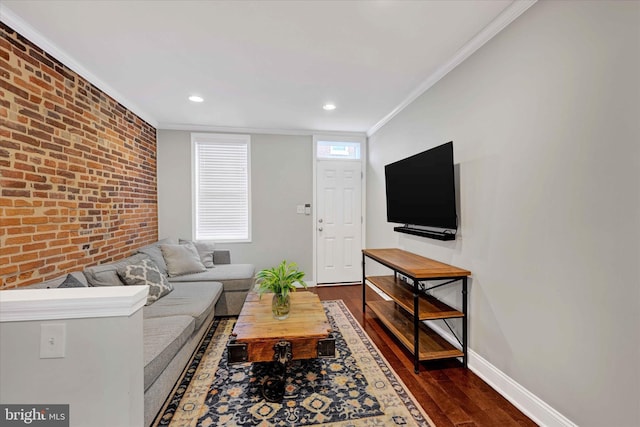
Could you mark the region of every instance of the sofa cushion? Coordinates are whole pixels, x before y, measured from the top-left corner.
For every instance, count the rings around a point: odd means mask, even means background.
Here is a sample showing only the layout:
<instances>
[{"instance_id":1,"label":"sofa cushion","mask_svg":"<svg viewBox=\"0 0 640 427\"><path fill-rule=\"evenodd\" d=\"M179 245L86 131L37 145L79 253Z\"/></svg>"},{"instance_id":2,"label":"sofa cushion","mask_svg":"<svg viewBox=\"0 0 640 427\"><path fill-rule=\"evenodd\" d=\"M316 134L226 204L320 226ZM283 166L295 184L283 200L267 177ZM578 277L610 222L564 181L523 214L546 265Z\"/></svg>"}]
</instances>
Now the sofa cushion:
<instances>
[{"instance_id":1,"label":"sofa cushion","mask_svg":"<svg viewBox=\"0 0 640 427\"><path fill-rule=\"evenodd\" d=\"M90 286L120 286L125 284L120 279L117 273L118 268L131 264L137 263L143 259L148 259L148 255L144 254L137 254L118 261L85 268L84 273Z\"/></svg>"},{"instance_id":2,"label":"sofa cushion","mask_svg":"<svg viewBox=\"0 0 640 427\"><path fill-rule=\"evenodd\" d=\"M172 316L148 319L145 319L143 323L143 333L144 341L143 345L144 359L144 389L147 390L164 370L178 352L192 335L195 329L195 322L193 318L189 316Z\"/></svg>"},{"instance_id":3,"label":"sofa cushion","mask_svg":"<svg viewBox=\"0 0 640 427\"><path fill-rule=\"evenodd\" d=\"M143 312L144 319L156 318L179 315L187 315L195 319L195 329L198 331L209 314L214 308L223 290L222 284L217 282L193 282L191 283L173 283L174 290L169 294L150 306L145 306Z\"/></svg>"},{"instance_id":4,"label":"sofa cushion","mask_svg":"<svg viewBox=\"0 0 640 427\"><path fill-rule=\"evenodd\" d=\"M159 245L164 244L176 244L178 243L177 239L171 238L161 239L157 242L137 249L137 253L143 253L149 256L158 266L163 274L167 276L167 266L160 248Z\"/></svg>"},{"instance_id":5,"label":"sofa cushion","mask_svg":"<svg viewBox=\"0 0 640 427\"><path fill-rule=\"evenodd\" d=\"M145 285L149 286L149 290L146 303L145 305L150 305L159 299L168 294L173 290L171 283L169 283L165 275L160 270L160 269L152 259L146 258L137 263L125 265L118 268L117 272L122 281L127 285L133 286L140 285Z\"/></svg>"},{"instance_id":6,"label":"sofa cushion","mask_svg":"<svg viewBox=\"0 0 640 427\"><path fill-rule=\"evenodd\" d=\"M168 275L172 277L185 274L200 272L206 269L202 263L199 255L194 245L189 243L178 245L168 245L164 244L160 245L167 267Z\"/></svg>"},{"instance_id":7,"label":"sofa cushion","mask_svg":"<svg viewBox=\"0 0 640 427\"><path fill-rule=\"evenodd\" d=\"M200 257L201 261L206 268L214 268L214 259L215 243L211 242L203 241L193 241L180 239L178 243L183 244L190 243L194 245Z\"/></svg>"},{"instance_id":8,"label":"sofa cushion","mask_svg":"<svg viewBox=\"0 0 640 427\"><path fill-rule=\"evenodd\" d=\"M229 291L248 290L253 282L255 267L253 264L224 264L198 273L188 274L169 278L170 283L201 281L219 281L224 283L224 290Z\"/></svg>"}]
</instances>

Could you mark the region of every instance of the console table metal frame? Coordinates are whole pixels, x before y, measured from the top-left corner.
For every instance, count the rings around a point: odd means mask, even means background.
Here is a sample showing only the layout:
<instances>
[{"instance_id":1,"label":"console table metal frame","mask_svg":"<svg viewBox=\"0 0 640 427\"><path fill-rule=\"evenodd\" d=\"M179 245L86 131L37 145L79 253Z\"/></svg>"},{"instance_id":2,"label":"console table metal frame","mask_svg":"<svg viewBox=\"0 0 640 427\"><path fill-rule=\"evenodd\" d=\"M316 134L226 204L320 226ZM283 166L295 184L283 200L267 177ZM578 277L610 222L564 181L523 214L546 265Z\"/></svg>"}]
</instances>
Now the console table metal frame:
<instances>
[{"instance_id":1,"label":"console table metal frame","mask_svg":"<svg viewBox=\"0 0 640 427\"><path fill-rule=\"evenodd\" d=\"M366 286L367 280L393 299L396 311L400 310L412 318L413 349L407 339L409 338L399 333L395 334L400 340L414 355L414 372L419 374L419 364L421 360L430 360L457 357L462 357L464 368L468 363L467 299L469 271L398 249L362 249L363 292L362 297L364 314L368 305L388 329L396 329L397 318L391 320L388 309L383 308L384 303L366 303ZM462 281L462 311L457 311L431 295L427 295L428 291L458 282ZM435 320L442 319L463 349L460 351L440 337L435 331L423 324L423 320ZM366 277L366 258L370 258L394 271L393 276ZM420 334L429 335L429 340L434 340L435 346L443 349L420 353ZM462 322L462 340L460 340L446 320L451 318L460 318ZM447 280L446 282L427 287L426 281ZM411 281L413 285L403 282L399 277L400 273ZM408 292L412 292L413 305Z\"/></svg>"}]
</instances>

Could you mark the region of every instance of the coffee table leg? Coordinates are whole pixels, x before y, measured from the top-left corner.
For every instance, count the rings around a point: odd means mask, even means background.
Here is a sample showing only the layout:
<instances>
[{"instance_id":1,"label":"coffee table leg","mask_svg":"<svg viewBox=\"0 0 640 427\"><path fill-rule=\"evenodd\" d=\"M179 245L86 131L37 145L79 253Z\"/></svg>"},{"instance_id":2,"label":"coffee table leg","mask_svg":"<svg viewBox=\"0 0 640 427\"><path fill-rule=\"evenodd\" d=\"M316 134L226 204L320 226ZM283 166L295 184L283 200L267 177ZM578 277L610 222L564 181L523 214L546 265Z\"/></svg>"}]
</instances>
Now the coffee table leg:
<instances>
[{"instance_id":1,"label":"coffee table leg","mask_svg":"<svg viewBox=\"0 0 640 427\"><path fill-rule=\"evenodd\" d=\"M283 340L274 345L274 362L271 363L272 373L263 384L262 390L264 398L268 401L273 402L280 402L284 396L285 388L285 377L287 365L293 358L291 342Z\"/></svg>"}]
</instances>

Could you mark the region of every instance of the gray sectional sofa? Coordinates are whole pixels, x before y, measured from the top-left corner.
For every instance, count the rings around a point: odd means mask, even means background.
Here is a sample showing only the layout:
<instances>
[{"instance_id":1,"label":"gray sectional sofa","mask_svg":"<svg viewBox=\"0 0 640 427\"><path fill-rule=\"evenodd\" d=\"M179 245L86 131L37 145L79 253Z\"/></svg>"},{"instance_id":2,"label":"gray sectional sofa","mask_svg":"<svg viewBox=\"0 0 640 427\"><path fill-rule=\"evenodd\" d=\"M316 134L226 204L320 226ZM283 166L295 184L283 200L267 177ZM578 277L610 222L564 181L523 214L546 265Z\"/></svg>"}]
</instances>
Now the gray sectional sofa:
<instances>
[{"instance_id":1,"label":"gray sectional sofa","mask_svg":"<svg viewBox=\"0 0 640 427\"><path fill-rule=\"evenodd\" d=\"M151 424L188 362L214 316L238 315L248 291L254 286L254 266L250 264L231 264L230 251L213 249L207 267L196 272L169 275L176 264L166 263L162 245L179 245L177 240L166 239L136 250L130 257L115 262L85 268L83 272L71 273L73 286L118 286L129 284L122 276L122 271L126 266L137 265L144 260L151 260L168 282L172 289L152 302L148 299L143 311L144 365L144 413L145 425ZM57 287L71 279L66 276L32 286L34 288ZM205 260L207 246L197 252ZM184 245L190 242L181 241Z\"/></svg>"}]
</instances>

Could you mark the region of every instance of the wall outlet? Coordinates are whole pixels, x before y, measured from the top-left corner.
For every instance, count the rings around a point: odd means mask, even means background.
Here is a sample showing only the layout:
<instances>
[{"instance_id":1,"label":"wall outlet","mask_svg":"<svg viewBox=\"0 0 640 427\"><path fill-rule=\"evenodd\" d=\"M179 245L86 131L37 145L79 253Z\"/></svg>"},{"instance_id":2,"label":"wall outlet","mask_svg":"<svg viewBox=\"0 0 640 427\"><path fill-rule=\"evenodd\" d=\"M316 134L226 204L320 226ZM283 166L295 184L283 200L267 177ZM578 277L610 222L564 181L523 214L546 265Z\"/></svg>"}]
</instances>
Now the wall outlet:
<instances>
[{"instance_id":1,"label":"wall outlet","mask_svg":"<svg viewBox=\"0 0 640 427\"><path fill-rule=\"evenodd\" d=\"M66 349L66 324L42 324L41 327L40 352L40 359L51 358L64 358Z\"/></svg>"}]
</instances>

